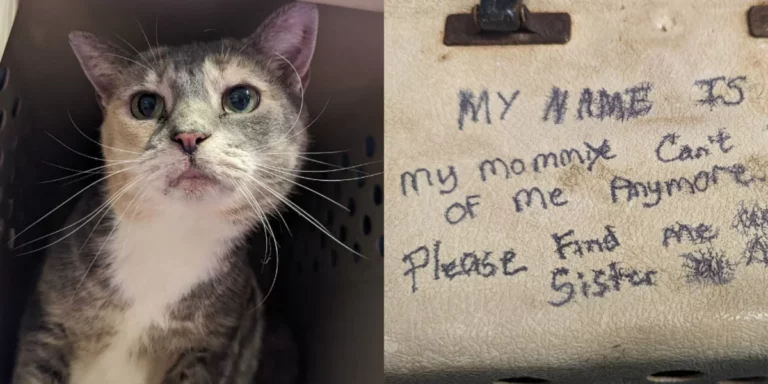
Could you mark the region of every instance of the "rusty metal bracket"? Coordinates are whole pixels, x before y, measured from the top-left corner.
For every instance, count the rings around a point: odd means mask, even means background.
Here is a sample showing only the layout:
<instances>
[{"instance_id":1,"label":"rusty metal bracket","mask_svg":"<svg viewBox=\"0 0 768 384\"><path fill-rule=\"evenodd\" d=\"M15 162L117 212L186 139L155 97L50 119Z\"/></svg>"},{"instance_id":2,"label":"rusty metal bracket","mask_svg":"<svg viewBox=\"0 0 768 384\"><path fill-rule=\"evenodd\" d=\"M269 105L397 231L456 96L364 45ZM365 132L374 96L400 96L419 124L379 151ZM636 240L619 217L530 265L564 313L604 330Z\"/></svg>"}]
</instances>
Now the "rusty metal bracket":
<instances>
[{"instance_id":1,"label":"rusty metal bracket","mask_svg":"<svg viewBox=\"0 0 768 384\"><path fill-rule=\"evenodd\" d=\"M474 7L471 13L449 15L446 19L444 35L444 44L450 46L522 45L541 44L565 44L570 40L571 32L571 16L567 13L531 13L521 0L480 0L479 4Z\"/></svg>"},{"instance_id":2,"label":"rusty metal bracket","mask_svg":"<svg viewBox=\"0 0 768 384\"><path fill-rule=\"evenodd\" d=\"M749 32L753 37L762 38L768 37L768 6L764 5L750 7L748 13L748 18Z\"/></svg>"}]
</instances>

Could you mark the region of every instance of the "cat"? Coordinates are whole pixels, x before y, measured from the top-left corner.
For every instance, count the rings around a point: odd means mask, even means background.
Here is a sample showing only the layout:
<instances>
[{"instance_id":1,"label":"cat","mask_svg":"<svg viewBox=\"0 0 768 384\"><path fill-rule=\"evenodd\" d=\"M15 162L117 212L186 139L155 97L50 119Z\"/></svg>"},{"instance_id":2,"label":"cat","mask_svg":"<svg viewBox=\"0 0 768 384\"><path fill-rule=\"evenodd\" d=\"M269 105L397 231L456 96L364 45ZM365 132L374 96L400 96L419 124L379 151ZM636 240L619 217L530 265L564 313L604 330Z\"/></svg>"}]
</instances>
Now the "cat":
<instances>
[{"instance_id":1,"label":"cat","mask_svg":"<svg viewBox=\"0 0 768 384\"><path fill-rule=\"evenodd\" d=\"M99 137L105 163L100 178L81 198L64 228L72 234L49 247L38 284L23 317L13 383L138 384L292 382L294 362L266 362L272 354L296 357L294 351L283 345L285 330L266 322L263 307L266 295L259 288L246 256L246 235L255 230L265 231L265 218L286 205L293 188L296 171L302 167L299 154L307 148L307 112L303 105L303 92L309 82L310 63L314 54L319 14L315 5L297 2L278 9L248 38L195 43L174 47L156 47L133 55L87 32L71 32L68 40L85 74L95 89L104 116Z\"/></svg>"}]
</instances>

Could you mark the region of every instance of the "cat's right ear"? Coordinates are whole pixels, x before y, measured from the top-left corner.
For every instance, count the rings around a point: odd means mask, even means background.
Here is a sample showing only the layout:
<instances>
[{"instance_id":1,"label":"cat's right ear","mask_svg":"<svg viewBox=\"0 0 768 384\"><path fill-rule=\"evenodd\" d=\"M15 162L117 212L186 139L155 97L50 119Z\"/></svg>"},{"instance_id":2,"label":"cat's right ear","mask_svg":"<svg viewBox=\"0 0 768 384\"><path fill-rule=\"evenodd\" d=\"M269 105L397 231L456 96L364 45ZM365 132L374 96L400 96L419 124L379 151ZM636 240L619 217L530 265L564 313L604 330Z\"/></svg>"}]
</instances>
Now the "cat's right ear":
<instances>
[{"instance_id":1,"label":"cat's right ear","mask_svg":"<svg viewBox=\"0 0 768 384\"><path fill-rule=\"evenodd\" d=\"M101 101L110 97L118 85L121 74L127 67L126 59L121 49L111 43L102 41L92 34L85 32L76 31L69 34L69 42L85 74L95 89Z\"/></svg>"}]
</instances>

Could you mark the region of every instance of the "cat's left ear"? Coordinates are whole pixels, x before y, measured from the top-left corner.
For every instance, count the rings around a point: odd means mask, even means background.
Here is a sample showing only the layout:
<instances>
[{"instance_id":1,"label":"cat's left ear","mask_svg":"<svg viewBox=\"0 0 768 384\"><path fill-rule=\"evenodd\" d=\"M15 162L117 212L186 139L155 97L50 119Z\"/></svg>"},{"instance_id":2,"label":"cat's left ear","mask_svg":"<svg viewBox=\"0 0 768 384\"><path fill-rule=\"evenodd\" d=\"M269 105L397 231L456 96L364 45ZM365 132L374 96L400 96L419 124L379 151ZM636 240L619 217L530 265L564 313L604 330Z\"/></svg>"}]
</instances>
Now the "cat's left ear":
<instances>
[{"instance_id":1,"label":"cat's left ear","mask_svg":"<svg viewBox=\"0 0 768 384\"><path fill-rule=\"evenodd\" d=\"M92 34L85 32L76 31L69 34L69 42L85 74L95 89L102 103L107 99L111 97L118 86L121 78L121 74L128 68L131 63L124 52L119 48L111 43L100 40Z\"/></svg>"},{"instance_id":2,"label":"cat's left ear","mask_svg":"<svg viewBox=\"0 0 768 384\"><path fill-rule=\"evenodd\" d=\"M247 43L256 45L259 51L268 56L273 69L280 71L285 81L296 91L308 86L310 75L310 65L315 49L317 35L319 14L316 5L302 2L294 2L281 8L270 16L258 29L255 33L246 39Z\"/></svg>"}]
</instances>

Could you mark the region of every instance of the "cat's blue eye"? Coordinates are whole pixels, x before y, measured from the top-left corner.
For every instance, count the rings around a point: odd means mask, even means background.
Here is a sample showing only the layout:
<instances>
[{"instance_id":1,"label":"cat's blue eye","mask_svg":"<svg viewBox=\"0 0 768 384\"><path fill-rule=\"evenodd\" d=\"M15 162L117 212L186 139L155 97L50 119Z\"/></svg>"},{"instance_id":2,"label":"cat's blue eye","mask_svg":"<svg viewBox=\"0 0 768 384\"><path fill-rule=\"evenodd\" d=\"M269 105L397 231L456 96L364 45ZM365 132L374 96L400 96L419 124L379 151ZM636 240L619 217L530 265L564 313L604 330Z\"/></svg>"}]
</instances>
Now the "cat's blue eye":
<instances>
[{"instance_id":1,"label":"cat's blue eye","mask_svg":"<svg viewBox=\"0 0 768 384\"><path fill-rule=\"evenodd\" d=\"M260 96L257 90L252 87L244 85L238 85L227 90L223 95L222 105L225 111L232 113L247 113L253 111L260 103Z\"/></svg>"},{"instance_id":2,"label":"cat's blue eye","mask_svg":"<svg viewBox=\"0 0 768 384\"><path fill-rule=\"evenodd\" d=\"M139 93L134 96L131 102L131 111L133 116L138 119L142 120L157 119L163 111L164 107L164 102L161 96L153 93L143 92L145 93Z\"/></svg>"}]
</instances>

